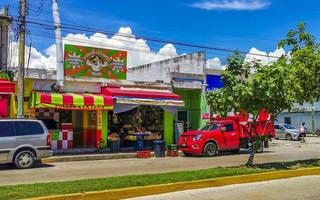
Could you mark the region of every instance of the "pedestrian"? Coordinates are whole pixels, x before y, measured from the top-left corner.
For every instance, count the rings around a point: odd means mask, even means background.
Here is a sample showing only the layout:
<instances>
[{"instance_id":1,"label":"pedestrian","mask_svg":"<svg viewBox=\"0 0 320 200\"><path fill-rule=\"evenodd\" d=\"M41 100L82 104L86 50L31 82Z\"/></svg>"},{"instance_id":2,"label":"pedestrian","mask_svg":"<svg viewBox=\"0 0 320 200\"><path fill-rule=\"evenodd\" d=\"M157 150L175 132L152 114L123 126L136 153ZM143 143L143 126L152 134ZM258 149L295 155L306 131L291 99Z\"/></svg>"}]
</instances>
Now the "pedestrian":
<instances>
[{"instance_id":1,"label":"pedestrian","mask_svg":"<svg viewBox=\"0 0 320 200\"><path fill-rule=\"evenodd\" d=\"M307 132L307 128L305 126L305 122L302 122L302 123L299 128L299 132L301 139L301 143L304 143L305 141L304 137L305 137Z\"/></svg>"}]
</instances>

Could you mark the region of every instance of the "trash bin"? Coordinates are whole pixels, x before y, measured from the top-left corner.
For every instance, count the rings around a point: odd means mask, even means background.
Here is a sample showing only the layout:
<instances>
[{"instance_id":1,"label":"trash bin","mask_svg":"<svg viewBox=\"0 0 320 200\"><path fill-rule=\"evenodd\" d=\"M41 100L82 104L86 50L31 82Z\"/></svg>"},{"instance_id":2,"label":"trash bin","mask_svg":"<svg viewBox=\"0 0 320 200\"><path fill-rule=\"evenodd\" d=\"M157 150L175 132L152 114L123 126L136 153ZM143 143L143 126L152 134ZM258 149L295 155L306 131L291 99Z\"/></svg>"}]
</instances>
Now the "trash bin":
<instances>
[{"instance_id":1,"label":"trash bin","mask_svg":"<svg viewBox=\"0 0 320 200\"><path fill-rule=\"evenodd\" d=\"M136 145L137 152L138 151L140 151L144 149L144 142L143 137L139 136L137 136Z\"/></svg>"},{"instance_id":2,"label":"trash bin","mask_svg":"<svg viewBox=\"0 0 320 200\"><path fill-rule=\"evenodd\" d=\"M113 140L109 141L110 152L119 152L120 150L120 140Z\"/></svg>"},{"instance_id":3,"label":"trash bin","mask_svg":"<svg viewBox=\"0 0 320 200\"><path fill-rule=\"evenodd\" d=\"M160 140L158 140L154 141L153 145L154 149L154 153L155 157L165 157L165 145L164 141Z\"/></svg>"}]
</instances>

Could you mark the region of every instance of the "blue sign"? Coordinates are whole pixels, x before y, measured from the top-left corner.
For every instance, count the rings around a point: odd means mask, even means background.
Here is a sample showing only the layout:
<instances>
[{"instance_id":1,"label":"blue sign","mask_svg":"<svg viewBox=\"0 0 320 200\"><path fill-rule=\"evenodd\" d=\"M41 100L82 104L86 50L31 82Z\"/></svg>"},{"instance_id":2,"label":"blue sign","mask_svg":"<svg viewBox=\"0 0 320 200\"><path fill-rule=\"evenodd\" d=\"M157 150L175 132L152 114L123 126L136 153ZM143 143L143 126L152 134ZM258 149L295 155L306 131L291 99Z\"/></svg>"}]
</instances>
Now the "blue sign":
<instances>
[{"instance_id":1,"label":"blue sign","mask_svg":"<svg viewBox=\"0 0 320 200\"><path fill-rule=\"evenodd\" d=\"M207 77L207 92L217 89L222 88L224 86L223 82L221 78L221 75L212 75L208 74Z\"/></svg>"}]
</instances>

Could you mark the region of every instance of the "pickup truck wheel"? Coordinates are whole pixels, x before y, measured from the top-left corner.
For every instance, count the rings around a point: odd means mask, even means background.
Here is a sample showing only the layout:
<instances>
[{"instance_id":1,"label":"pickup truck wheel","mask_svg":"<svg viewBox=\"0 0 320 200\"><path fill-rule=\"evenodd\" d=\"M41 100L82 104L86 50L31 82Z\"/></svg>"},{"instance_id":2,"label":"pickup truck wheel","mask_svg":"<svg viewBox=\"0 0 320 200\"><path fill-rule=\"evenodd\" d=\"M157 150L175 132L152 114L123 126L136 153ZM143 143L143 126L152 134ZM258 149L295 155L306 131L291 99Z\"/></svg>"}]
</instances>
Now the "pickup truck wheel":
<instances>
[{"instance_id":1,"label":"pickup truck wheel","mask_svg":"<svg viewBox=\"0 0 320 200\"><path fill-rule=\"evenodd\" d=\"M292 136L289 134L286 135L286 140L292 140Z\"/></svg>"},{"instance_id":2,"label":"pickup truck wheel","mask_svg":"<svg viewBox=\"0 0 320 200\"><path fill-rule=\"evenodd\" d=\"M17 168L22 169L29 168L33 166L35 162L35 158L34 154L30 151L29 150L25 150L16 154L14 158L14 163Z\"/></svg>"},{"instance_id":3,"label":"pickup truck wheel","mask_svg":"<svg viewBox=\"0 0 320 200\"><path fill-rule=\"evenodd\" d=\"M212 142L209 142L205 145L203 153L205 156L211 157L216 155L217 153L217 146L216 144Z\"/></svg>"}]
</instances>

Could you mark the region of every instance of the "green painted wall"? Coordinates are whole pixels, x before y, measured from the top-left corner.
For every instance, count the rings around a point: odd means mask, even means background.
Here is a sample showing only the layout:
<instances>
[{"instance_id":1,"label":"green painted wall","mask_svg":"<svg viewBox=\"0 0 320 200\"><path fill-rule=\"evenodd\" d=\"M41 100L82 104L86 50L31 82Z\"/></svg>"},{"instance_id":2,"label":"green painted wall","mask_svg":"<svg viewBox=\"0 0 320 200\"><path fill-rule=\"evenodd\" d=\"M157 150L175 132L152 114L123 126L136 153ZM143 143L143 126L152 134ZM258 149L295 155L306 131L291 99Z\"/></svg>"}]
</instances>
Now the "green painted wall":
<instances>
[{"instance_id":1,"label":"green painted wall","mask_svg":"<svg viewBox=\"0 0 320 200\"><path fill-rule=\"evenodd\" d=\"M170 144L174 144L174 115L172 113L164 111L164 140L166 145Z\"/></svg>"},{"instance_id":2,"label":"green painted wall","mask_svg":"<svg viewBox=\"0 0 320 200\"><path fill-rule=\"evenodd\" d=\"M186 89L176 88L172 91L175 93L181 96L181 97L185 103L185 107L178 108L180 109L178 110L187 110L188 112L188 122L189 120L191 130L196 130L198 129L200 125L201 117L200 111L201 111L200 105L201 101L201 90L199 89Z\"/></svg>"},{"instance_id":3,"label":"green painted wall","mask_svg":"<svg viewBox=\"0 0 320 200\"><path fill-rule=\"evenodd\" d=\"M108 111L102 111L102 123L103 121L102 126L102 138L104 142L104 144L102 144L103 149L104 148L107 148L107 144L108 132Z\"/></svg>"}]
</instances>

